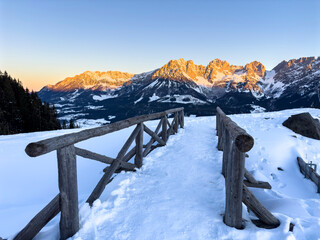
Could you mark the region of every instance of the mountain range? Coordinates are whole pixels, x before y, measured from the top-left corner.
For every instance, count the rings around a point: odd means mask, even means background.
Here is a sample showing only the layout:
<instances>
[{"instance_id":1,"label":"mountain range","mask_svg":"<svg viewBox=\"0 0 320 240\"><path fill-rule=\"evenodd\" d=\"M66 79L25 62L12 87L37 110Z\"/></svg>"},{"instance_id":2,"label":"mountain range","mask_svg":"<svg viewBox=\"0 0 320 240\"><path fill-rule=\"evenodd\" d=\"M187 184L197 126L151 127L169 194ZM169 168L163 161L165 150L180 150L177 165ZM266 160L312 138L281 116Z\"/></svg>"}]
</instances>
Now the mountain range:
<instances>
[{"instance_id":1,"label":"mountain range","mask_svg":"<svg viewBox=\"0 0 320 240\"><path fill-rule=\"evenodd\" d=\"M134 74L116 71L98 72L87 71L73 77L69 77L53 85L48 85L42 88L38 93L42 100L54 104L59 114L60 119L101 119L105 122L113 122L137 115L160 111L165 109L183 106L187 115L193 114L199 116L214 115L216 106L220 106L227 114L236 113L244 113L262 111L276 111L291 108L319 106L320 57L305 57L281 62L271 70L267 71L262 63L254 61L243 66L232 65L225 61L218 59L213 60L206 66L194 64L192 60L187 61L183 59L172 60L163 66L152 71L139 74Z\"/></svg>"}]
</instances>

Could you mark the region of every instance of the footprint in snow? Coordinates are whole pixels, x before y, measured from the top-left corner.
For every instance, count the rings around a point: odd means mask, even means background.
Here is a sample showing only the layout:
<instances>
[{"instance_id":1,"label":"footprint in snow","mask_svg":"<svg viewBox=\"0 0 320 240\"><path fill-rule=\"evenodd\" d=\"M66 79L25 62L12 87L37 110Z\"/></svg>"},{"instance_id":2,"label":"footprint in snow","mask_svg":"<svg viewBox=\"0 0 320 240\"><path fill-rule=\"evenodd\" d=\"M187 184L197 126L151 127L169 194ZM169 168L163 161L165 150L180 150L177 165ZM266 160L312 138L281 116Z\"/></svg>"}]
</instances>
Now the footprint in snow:
<instances>
[{"instance_id":1,"label":"footprint in snow","mask_svg":"<svg viewBox=\"0 0 320 240\"><path fill-rule=\"evenodd\" d=\"M278 178L276 174L272 173L271 172L271 176L272 180L277 181L278 181Z\"/></svg>"}]
</instances>

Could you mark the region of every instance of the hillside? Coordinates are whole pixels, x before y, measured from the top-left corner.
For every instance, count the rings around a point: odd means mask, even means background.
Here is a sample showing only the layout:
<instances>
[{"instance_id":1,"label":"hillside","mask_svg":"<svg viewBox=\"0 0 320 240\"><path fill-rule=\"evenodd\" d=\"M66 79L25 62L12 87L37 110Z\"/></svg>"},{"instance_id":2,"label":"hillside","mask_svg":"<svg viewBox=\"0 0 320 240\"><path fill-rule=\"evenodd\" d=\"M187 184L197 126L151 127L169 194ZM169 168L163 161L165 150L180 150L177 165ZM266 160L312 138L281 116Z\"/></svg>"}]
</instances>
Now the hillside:
<instances>
[{"instance_id":1,"label":"hillside","mask_svg":"<svg viewBox=\"0 0 320 240\"><path fill-rule=\"evenodd\" d=\"M187 115L193 114L199 116L205 116L214 115L216 106L221 106L228 113L249 113L257 110L276 111L290 108L320 106L319 97L320 63L320 58L308 57L281 62L270 71L266 70L264 65L258 61L254 61L243 66L236 66L219 59L212 60L205 66L196 64L191 60L187 61L183 59L171 60L166 64L149 72L138 74L132 74L117 72L86 72L66 79L53 86L46 86L38 93L42 100L55 104L61 120L65 119L76 118L80 124L84 125L98 118L100 123L113 122L137 115L160 111L171 108L184 106Z\"/></svg>"},{"instance_id":2,"label":"hillside","mask_svg":"<svg viewBox=\"0 0 320 240\"><path fill-rule=\"evenodd\" d=\"M92 210L84 202L102 175L104 164L79 157L77 161L81 230L71 239L162 239L242 239L246 240L265 239L292 239L307 240L320 238L320 201L314 184L300 173L295 157L300 156L304 159L319 164L320 141L298 135L282 126L282 122L293 114L308 111L316 118L320 119L320 109L295 109L278 112L231 115L231 118L253 136L255 144L246 161L246 167L258 180L270 182L272 190L252 189L256 197L280 220L281 224L278 228L270 230L257 227L250 221L256 217L244 208L243 215L246 225L245 230L237 230L226 226L223 221L225 189L221 168L222 153L216 150L217 140L215 133L215 117L185 117L185 129L180 129L178 134L171 137L166 146L155 150L144 159L144 166L136 172L120 173L106 188L100 199L95 202ZM1 150L0 187L1 191L0 204L0 237L11 237L19 230L46 204L58 193L56 157L56 152L30 159L23 151L28 143L78 130L76 129L4 136L0 136ZM132 131L132 127L77 144L77 146L114 157ZM59 219L55 218L38 234L37 239L58 239ZM158 121L151 121L146 124L153 130L156 126ZM295 224L293 232L289 231L289 223Z\"/></svg>"}]
</instances>

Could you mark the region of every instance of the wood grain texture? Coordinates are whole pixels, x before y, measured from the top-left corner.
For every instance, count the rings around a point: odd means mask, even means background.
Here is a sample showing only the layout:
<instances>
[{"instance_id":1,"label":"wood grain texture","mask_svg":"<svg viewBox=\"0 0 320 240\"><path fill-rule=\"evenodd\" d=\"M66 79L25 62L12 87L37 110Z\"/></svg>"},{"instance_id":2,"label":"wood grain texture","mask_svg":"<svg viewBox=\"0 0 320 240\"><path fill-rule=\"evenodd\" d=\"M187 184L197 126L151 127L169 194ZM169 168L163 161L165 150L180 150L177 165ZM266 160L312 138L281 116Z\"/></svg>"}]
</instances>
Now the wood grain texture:
<instances>
[{"instance_id":1,"label":"wood grain texture","mask_svg":"<svg viewBox=\"0 0 320 240\"><path fill-rule=\"evenodd\" d=\"M80 156L84 158L95 160L108 164L111 164L115 159L109 157L96 153L92 152L88 150L83 149L76 147L75 146L75 151L76 155Z\"/></svg>"},{"instance_id":2,"label":"wood grain texture","mask_svg":"<svg viewBox=\"0 0 320 240\"><path fill-rule=\"evenodd\" d=\"M240 229L243 227L242 222L242 193L244 173L244 166L245 158L244 153L239 151L237 147L233 144L231 144L231 148L229 152L228 157L226 176L225 180L226 186L226 197L225 216L224 220L227 225L233 227Z\"/></svg>"},{"instance_id":3,"label":"wood grain texture","mask_svg":"<svg viewBox=\"0 0 320 240\"><path fill-rule=\"evenodd\" d=\"M235 143L239 151L244 152L248 152L253 147L254 143L252 136L248 134L245 130L240 127L227 116L224 114L222 110L218 107L217 108L217 114L219 114L220 121L224 126L224 127L228 129L231 138Z\"/></svg>"},{"instance_id":4,"label":"wood grain texture","mask_svg":"<svg viewBox=\"0 0 320 240\"><path fill-rule=\"evenodd\" d=\"M73 145L72 145L57 150L58 169L58 173L60 196L60 206L61 210L60 225L60 239L66 239L73 236L79 229L78 197L77 174L77 170L75 149Z\"/></svg>"},{"instance_id":5,"label":"wood grain texture","mask_svg":"<svg viewBox=\"0 0 320 240\"><path fill-rule=\"evenodd\" d=\"M139 129L139 132L135 140L136 144L136 153L134 162L137 168L141 168L143 163L143 141L144 125L143 123L139 123L138 125Z\"/></svg>"},{"instance_id":6,"label":"wood grain texture","mask_svg":"<svg viewBox=\"0 0 320 240\"><path fill-rule=\"evenodd\" d=\"M165 143L156 133L151 130L145 125L143 123L143 128L145 132L151 136L151 137L159 143L163 145L166 145L166 141Z\"/></svg>"},{"instance_id":7,"label":"wood grain texture","mask_svg":"<svg viewBox=\"0 0 320 240\"><path fill-rule=\"evenodd\" d=\"M143 153L143 157L145 157L150 153L152 145L155 141L155 139L151 137L150 141L149 141L145 147L145 149ZM158 133L160 129L163 125L164 121L163 123L164 118L162 118L159 123L156 129L155 130L155 134L158 134ZM157 136L161 137L159 135Z\"/></svg>"},{"instance_id":8,"label":"wood grain texture","mask_svg":"<svg viewBox=\"0 0 320 240\"><path fill-rule=\"evenodd\" d=\"M167 134L167 116L165 116L161 119L162 127L162 140L165 142L167 142L168 139Z\"/></svg>"},{"instance_id":9,"label":"wood grain texture","mask_svg":"<svg viewBox=\"0 0 320 240\"><path fill-rule=\"evenodd\" d=\"M180 125L181 123L180 127L183 128L184 128L184 110L181 110L181 120Z\"/></svg>"},{"instance_id":10,"label":"wood grain texture","mask_svg":"<svg viewBox=\"0 0 320 240\"><path fill-rule=\"evenodd\" d=\"M224 148L223 152L222 169L222 173L226 178L226 175L228 163L229 160L233 160L228 158L230 157L230 152L232 143L230 139L229 133L224 129L219 130L224 132L224 133L223 150Z\"/></svg>"},{"instance_id":11,"label":"wood grain texture","mask_svg":"<svg viewBox=\"0 0 320 240\"><path fill-rule=\"evenodd\" d=\"M271 214L257 199L245 185L243 185L243 193L242 195L244 204L264 223L271 226L277 227L280 225L280 221Z\"/></svg>"},{"instance_id":12,"label":"wood grain texture","mask_svg":"<svg viewBox=\"0 0 320 240\"><path fill-rule=\"evenodd\" d=\"M245 178L249 181L248 182L252 183L256 183L255 184L259 182L253 177L249 171L245 168L244 170L245 170L244 174Z\"/></svg>"},{"instance_id":13,"label":"wood grain texture","mask_svg":"<svg viewBox=\"0 0 320 240\"><path fill-rule=\"evenodd\" d=\"M248 187L258 188L267 189L272 189L271 185L267 182L260 181L256 181L256 183L254 183L244 180L244 184Z\"/></svg>"}]
</instances>

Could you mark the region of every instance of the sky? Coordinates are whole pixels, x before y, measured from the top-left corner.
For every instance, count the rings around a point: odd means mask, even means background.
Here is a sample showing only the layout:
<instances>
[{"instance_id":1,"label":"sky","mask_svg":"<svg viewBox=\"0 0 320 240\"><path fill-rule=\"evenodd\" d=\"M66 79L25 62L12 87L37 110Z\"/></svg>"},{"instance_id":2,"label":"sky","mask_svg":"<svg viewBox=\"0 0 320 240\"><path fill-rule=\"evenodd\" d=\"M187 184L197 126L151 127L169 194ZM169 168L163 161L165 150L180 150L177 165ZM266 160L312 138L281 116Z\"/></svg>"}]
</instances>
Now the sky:
<instances>
[{"instance_id":1,"label":"sky","mask_svg":"<svg viewBox=\"0 0 320 240\"><path fill-rule=\"evenodd\" d=\"M320 56L320 0L314 0L226 0L222 1L186 0L137 1L107 0L103 1L91 0L24 0L0 0L0 70L5 71L22 82L24 87L37 91L47 84L52 84L85 71L103 71L114 70L135 73L139 73L159 68L170 60L182 58L193 60L195 64L207 65L212 59L219 58L235 65L244 65L254 60L261 61L269 71L283 60L311 56Z\"/></svg>"}]
</instances>

